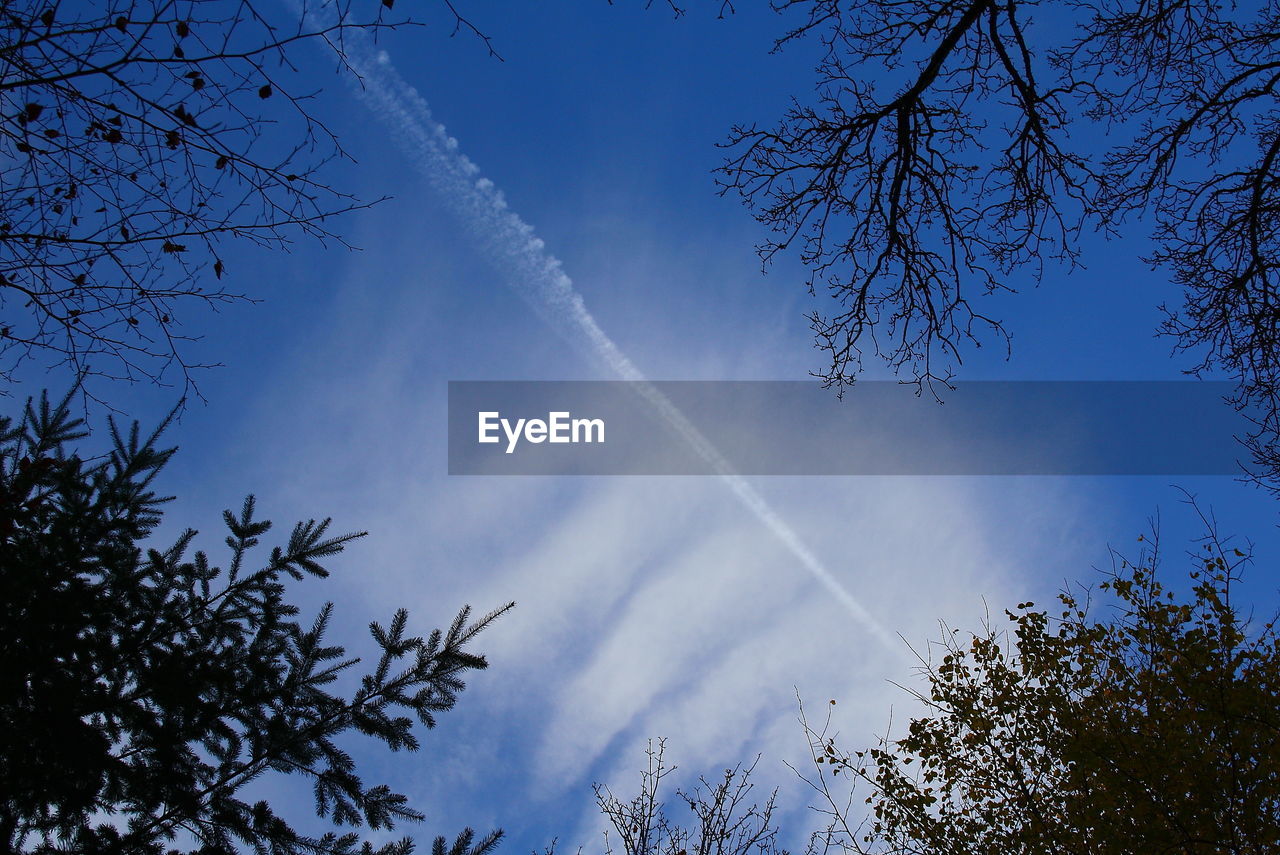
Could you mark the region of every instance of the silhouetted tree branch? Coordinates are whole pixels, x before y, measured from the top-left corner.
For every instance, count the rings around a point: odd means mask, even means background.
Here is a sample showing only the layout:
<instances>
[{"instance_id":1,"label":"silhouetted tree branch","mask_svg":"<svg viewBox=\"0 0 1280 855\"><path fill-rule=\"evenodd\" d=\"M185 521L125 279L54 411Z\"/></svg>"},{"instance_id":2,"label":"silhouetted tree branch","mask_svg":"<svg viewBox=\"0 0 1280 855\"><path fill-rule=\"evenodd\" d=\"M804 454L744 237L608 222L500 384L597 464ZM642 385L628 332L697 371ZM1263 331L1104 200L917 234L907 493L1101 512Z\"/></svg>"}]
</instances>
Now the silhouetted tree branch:
<instances>
[{"instance_id":1,"label":"silhouetted tree branch","mask_svg":"<svg viewBox=\"0 0 1280 855\"><path fill-rule=\"evenodd\" d=\"M978 0L941 3L874 3L854 9L839 2L775 2L778 9L807 9L807 19L778 42L779 47L813 32L822 42L817 106L797 101L774 128L736 126L727 145L733 150L721 171L723 191L739 193L779 236L760 249L765 258L794 247L811 270L809 288L826 287L840 307L833 314L812 314L812 326L832 361L822 376L832 383L845 383L860 371L863 348L869 346L892 366L926 380L949 378L965 344L977 342L983 330L1007 337L999 321L973 307L972 294L1008 289L1010 272L1053 258L1074 260L1073 240L1089 202L1092 173L1086 159L1068 148L1058 132L1071 115L1073 82L1042 83L1043 66L1029 51L1022 6ZM889 69L903 80L890 94L869 79L868 68Z\"/></svg>"},{"instance_id":2,"label":"silhouetted tree branch","mask_svg":"<svg viewBox=\"0 0 1280 855\"><path fill-rule=\"evenodd\" d=\"M1151 263L1165 268L1183 291L1183 301L1169 301L1162 329L1179 349L1196 354L1195 372L1223 369L1240 381L1236 405L1262 408L1255 448L1266 451L1280 430L1280 315L1276 279L1280 250L1280 114L1275 110L1280 73L1280 10L1268 5L1246 9L1188 0L1083 1L1065 9L999 0L843 3L838 0L773 0L776 10L801 16L777 47L810 35L822 45L817 101L797 100L775 125L734 127L720 178L724 192L739 194L776 236L760 248L764 259L793 248L810 270L809 288L827 290L835 307L811 315L813 330L831 360L819 373L830 385L851 382L870 353L916 381L948 380L968 348L991 336L1007 345L1006 329L980 307L980 296L1037 283L1046 263L1074 264L1082 227L1111 231L1136 214L1154 223Z\"/></svg>"},{"instance_id":3,"label":"silhouetted tree branch","mask_svg":"<svg viewBox=\"0 0 1280 855\"><path fill-rule=\"evenodd\" d=\"M413 846L409 837L375 848L357 833L304 834L266 800L246 800L245 784L272 775L301 775L313 789L316 813L336 826L388 829L424 816L386 784L366 785L347 747L349 735L363 734L395 751L419 747L416 723L429 730L440 713L453 709L467 673L488 667L470 648L475 637L511 605L475 619L465 606L446 630L412 636L404 608L384 624L369 624L377 654L353 684L337 692L334 684L361 661L325 639L333 605L325 605L312 622L298 623L299 609L285 598L286 581L329 575L324 563L364 533L331 535L328 520L297 523L282 544L260 555L257 549L272 523L259 519L251 496L238 513L224 512L228 561L219 568L204 551L190 552L196 531L184 531L167 547L151 541L168 498L156 493L153 482L174 451L157 447L158 435L114 430L108 454L83 459L72 446L87 434L69 411L69 396L59 404L29 404L20 420L0 419L0 756L0 848L7 852L92 852L150 855L166 852L234 853L244 849L293 855L352 853L406 855ZM479 838L467 829L448 855L487 855L498 842L498 832Z\"/></svg>"},{"instance_id":4,"label":"silhouetted tree branch","mask_svg":"<svg viewBox=\"0 0 1280 855\"><path fill-rule=\"evenodd\" d=\"M748 803L754 786L750 780L756 764L726 769L720 777L710 780L702 776L691 790L675 790L675 797L693 816L688 825L674 821L665 805L664 780L676 769L664 763L665 740L651 741L646 752L648 764L641 774L641 792L629 800L618 798L607 786L595 785L596 803L612 829L605 832L604 855L772 855L787 855L778 845L773 816L776 793L771 793L763 804ZM555 855L552 843L545 855Z\"/></svg>"},{"instance_id":5,"label":"silhouetted tree branch","mask_svg":"<svg viewBox=\"0 0 1280 855\"><path fill-rule=\"evenodd\" d=\"M343 37L355 28L374 32L406 22L387 18L395 0L358 4L300 0L297 9L255 6L241 0L111 0L93 5L16 0L0 10L0 343L0 378L28 359L65 364L79 374L161 381L173 370L185 386L192 380L183 344L191 338L180 319L194 304L216 306L248 299L248 291L229 290L221 248L236 241L283 249L298 235L333 240L332 217L369 204L326 183L325 166L347 154L312 110L313 94L294 73L296 53L303 43L327 44L341 62ZM447 0L435 8L453 30L483 35Z\"/></svg>"}]
</instances>

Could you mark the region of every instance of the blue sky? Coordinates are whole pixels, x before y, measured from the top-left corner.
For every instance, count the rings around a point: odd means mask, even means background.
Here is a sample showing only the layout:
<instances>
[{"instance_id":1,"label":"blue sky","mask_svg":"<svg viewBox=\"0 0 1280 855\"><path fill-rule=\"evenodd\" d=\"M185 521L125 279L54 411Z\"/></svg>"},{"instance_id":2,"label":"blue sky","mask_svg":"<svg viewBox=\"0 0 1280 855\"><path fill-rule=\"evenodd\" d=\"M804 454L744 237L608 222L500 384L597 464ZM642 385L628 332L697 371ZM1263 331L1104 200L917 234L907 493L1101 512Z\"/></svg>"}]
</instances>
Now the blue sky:
<instances>
[{"instance_id":1,"label":"blue sky","mask_svg":"<svg viewBox=\"0 0 1280 855\"><path fill-rule=\"evenodd\" d=\"M804 793L784 765L805 756L795 697L821 704L834 697L846 743L869 743L907 699L886 681L911 679L906 645L886 650L716 478L464 478L445 475L445 382L463 379L613 379L608 366L538 311L528 282L457 213L457 201L433 188L419 157L396 142L396 119L335 75L319 52L304 72L323 92L316 103L358 162L334 178L366 197L395 196L337 226L361 252L300 242L290 254L237 250L225 259L234 283L264 300L195 321L206 353L226 365L200 378L207 402L190 407L170 435L181 448L165 483L180 498L169 523L204 529L215 552L218 514L252 491L281 527L297 518L332 516L338 529L371 531L338 562L333 579L298 590L302 602L338 601L334 638L363 649L364 625L405 605L421 628L447 623L463 602L483 611L513 599L519 605L477 645L492 660L416 756L369 755L370 776L385 775L429 814L421 836L502 825L512 834L503 851L523 853L551 842L598 847L591 782L634 791L648 737L664 737L683 775L714 771L761 754L760 784L780 785L786 838L793 844L809 832ZM754 5L718 21L711 3L680 19L634 0L559 5L503 0L473 15L505 60L492 60L474 38L449 36L445 18L383 39L378 48L568 274L596 323L645 375L655 379L801 379L822 365L803 316L813 306L792 258L762 274L752 246L764 236L737 200L718 197L710 173L731 123L769 120L811 89L812 45L768 53L784 22ZM1068 579L1089 580L1112 546L1129 552L1158 511L1171 568L1197 527L1169 478L891 478L754 478L751 483L802 542L888 630L919 646L938 634L938 621L975 628L985 610L1050 596ZM1145 246L1140 226L1130 238L1088 245L1083 272L1048 271L1040 288L992 301L1014 335L1012 360L995 347L970 355L961 379L1175 379L1183 366L1152 333L1172 287L1136 259ZM1264 562L1277 550L1270 499L1226 477L1179 480L1219 516L1223 530L1252 537ZM146 423L174 403L169 390L115 389L113 401ZM1262 604L1274 601L1269 573L1257 567L1249 588Z\"/></svg>"}]
</instances>

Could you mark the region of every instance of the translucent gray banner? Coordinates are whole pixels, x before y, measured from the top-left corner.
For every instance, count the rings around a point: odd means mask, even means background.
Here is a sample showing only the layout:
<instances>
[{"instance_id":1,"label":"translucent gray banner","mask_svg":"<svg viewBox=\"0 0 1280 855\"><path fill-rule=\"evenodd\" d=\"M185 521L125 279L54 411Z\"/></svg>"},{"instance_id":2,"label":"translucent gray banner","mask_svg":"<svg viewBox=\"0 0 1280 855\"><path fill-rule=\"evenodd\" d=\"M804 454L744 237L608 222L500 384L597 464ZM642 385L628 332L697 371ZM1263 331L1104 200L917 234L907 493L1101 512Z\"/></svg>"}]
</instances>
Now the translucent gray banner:
<instances>
[{"instance_id":1,"label":"translucent gray banner","mask_svg":"<svg viewBox=\"0 0 1280 855\"><path fill-rule=\"evenodd\" d=\"M732 472L749 475L1236 475L1243 452L1235 437L1246 432L1250 423L1223 401L1233 388L1229 383L1188 381L1080 382L967 382L939 392L943 402L896 382L861 381L839 398L813 381L451 381L448 390L448 472L457 475L705 475Z\"/></svg>"}]
</instances>

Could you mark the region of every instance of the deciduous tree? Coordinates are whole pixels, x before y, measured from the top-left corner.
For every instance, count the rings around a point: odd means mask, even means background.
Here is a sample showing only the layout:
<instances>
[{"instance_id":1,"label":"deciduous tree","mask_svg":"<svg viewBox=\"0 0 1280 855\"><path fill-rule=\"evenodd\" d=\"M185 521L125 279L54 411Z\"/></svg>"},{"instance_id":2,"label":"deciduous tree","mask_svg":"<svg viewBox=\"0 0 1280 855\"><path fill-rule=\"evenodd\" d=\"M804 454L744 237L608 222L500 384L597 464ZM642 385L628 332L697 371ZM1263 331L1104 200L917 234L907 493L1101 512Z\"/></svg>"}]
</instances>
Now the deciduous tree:
<instances>
[{"instance_id":1,"label":"deciduous tree","mask_svg":"<svg viewBox=\"0 0 1280 855\"><path fill-rule=\"evenodd\" d=\"M864 750L847 750L824 725L804 725L811 738L813 772L807 776L830 823L814 838L819 849L861 853L1085 853L1179 852L1197 855L1273 852L1280 843L1280 782L1274 772L1280 759L1280 644L1273 622L1254 623L1238 611L1231 593L1249 556L1211 531L1194 554L1187 586L1172 586L1163 576L1157 540L1133 562L1120 556L1097 591L1103 602L1091 603L1087 592L1066 592L1052 611L1025 602L1006 612L1006 626L989 625L971 636L950 630L921 660L926 687L912 693L924 709L904 730Z\"/></svg>"}]
</instances>

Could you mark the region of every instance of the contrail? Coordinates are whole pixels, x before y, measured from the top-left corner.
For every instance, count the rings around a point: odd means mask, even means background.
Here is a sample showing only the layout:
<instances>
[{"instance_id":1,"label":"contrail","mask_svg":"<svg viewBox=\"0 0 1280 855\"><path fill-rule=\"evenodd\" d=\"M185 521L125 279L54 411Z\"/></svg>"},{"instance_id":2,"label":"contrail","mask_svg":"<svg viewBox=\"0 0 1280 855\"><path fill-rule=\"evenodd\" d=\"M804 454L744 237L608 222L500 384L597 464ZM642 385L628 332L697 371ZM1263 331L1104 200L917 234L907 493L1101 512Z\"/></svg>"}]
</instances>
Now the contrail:
<instances>
[{"instance_id":1,"label":"contrail","mask_svg":"<svg viewBox=\"0 0 1280 855\"><path fill-rule=\"evenodd\" d=\"M583 344L619 378L630 382L658 413L722 479L738 499L887 651L900 652L900 647L879 622L840 583L750 483L737 473L717 449L660 390L653 386L596 322L558 259L549 253L530 225L509 209L502 194L459 149L458 143L432 115L424 98L397 73L386 51L377 49L363 32L347 32L342 50L349 69L357 76L358 95L378 118L385 122L424 179L471 232L498 267L508 273L512 286L547 322L572 341Z\"/></svg>"}]
</instances>

